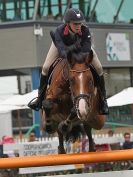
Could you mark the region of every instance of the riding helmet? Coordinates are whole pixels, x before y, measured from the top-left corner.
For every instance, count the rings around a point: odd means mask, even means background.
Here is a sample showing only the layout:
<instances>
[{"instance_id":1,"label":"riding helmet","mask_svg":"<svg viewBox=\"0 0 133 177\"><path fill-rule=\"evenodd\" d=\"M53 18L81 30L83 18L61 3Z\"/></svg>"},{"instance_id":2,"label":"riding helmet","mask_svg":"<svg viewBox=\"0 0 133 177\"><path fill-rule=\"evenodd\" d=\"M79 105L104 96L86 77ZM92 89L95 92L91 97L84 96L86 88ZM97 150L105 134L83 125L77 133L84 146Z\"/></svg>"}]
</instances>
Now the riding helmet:
<instances>
[{"instance_id":1,"label":"riding helmet","mask_svg":"<svg viewBox=\"0 0 133 177\"><path fill-rule=\"evenodd\" d=\"M81 10L73 8L69 8L71 9L67 9L67 11L65 13L64 18L64 22L67 23L72 22L77 23L81 23L85 21L84 15L83 14Z\"/></svg>"}]
</instances>

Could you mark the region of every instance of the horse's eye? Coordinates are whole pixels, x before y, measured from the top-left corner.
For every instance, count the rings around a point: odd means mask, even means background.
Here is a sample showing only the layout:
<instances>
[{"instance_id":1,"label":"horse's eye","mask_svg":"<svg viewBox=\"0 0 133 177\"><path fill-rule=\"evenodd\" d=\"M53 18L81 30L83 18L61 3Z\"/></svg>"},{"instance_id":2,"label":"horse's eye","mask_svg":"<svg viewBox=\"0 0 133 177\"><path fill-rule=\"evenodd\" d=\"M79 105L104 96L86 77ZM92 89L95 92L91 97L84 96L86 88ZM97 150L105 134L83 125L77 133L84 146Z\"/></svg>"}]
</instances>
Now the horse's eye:
<instances>
[{"instance_id":1,"label":"horse's eye","mask_svg":"<svg viewBox=\"0 0 133 177\"><path fill-rule=\"evenodd\" d=\"M71 77L70 80L71 83L74 83L74 77Z\"/></svg>"},{"instance_id":2,"label":"horse's eye","mask_svg":"<svg viewBox=\"0 0 133 177\"><path fill-rule=\"evenodd\" d=\"M93 87L93 81L91 79L89 82L89 86Z\"/></svg>"}]
</instances>

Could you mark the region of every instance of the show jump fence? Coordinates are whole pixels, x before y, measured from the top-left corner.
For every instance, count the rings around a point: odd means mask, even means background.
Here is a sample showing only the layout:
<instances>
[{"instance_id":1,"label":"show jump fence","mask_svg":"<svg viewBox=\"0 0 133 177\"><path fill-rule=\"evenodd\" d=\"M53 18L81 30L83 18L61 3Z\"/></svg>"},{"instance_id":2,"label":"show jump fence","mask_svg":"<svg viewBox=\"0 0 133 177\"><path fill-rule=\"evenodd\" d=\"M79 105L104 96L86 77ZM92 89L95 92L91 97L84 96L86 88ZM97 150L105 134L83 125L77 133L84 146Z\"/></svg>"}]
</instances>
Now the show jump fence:
<instances>
[{"instance_id":1,"label":"show jump fence","mask_svg":"<svg viewBox=\"0 0 133 177\"><path fill-rule=\"evenodd\" d=\"M85 153L69 154L51 155L40 156L22 157L4 158L0 158L0 169L15 168L33 167L44 166L62 165L75 164L80 164L104 162L118 161L129 160L133 160L133 151L132 149L130 150L125 150L109 151L93 152Z\"/></svg>"}]
</instances>

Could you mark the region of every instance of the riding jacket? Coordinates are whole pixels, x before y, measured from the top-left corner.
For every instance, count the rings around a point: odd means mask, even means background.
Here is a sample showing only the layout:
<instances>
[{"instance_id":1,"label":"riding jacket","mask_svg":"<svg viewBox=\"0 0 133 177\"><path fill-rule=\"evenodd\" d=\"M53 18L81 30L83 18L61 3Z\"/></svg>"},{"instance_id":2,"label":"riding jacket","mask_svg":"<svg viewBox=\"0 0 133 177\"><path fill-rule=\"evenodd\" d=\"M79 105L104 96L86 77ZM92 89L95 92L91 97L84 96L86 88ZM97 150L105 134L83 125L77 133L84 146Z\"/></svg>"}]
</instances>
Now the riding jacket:
<instances>
[{"instance_id":1,"label":"riding jacket","mask_svg":"<svg viewBox=\"0 0 133 177\"><path fill-rule=\"evenodd\" d=\"M80 32L75 34L76 33L71 32L68 26L69 25L63 24L59 26L58 26L55 32L50 32L51 37L54 43L58 50L60 56L66 58L67 54L67 49L70 48L68 49L75 47L77 48L77 51L80 47L80 51L86 53L84 52L89 52L91 49L91 35L89 30L87 26L83 25L81 26L81 30Z\"/></svg>"}]
</instances>

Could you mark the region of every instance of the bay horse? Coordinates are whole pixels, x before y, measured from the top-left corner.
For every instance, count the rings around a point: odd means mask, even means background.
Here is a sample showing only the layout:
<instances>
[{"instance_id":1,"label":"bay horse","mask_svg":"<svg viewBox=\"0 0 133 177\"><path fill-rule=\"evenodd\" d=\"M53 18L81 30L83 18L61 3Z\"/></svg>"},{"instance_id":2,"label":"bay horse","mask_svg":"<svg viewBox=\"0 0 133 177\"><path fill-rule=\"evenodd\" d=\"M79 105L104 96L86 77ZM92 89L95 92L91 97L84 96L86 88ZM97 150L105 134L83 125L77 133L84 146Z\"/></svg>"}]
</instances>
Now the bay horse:
<instances>
[{"instance_id":1,"label":"bay horse","mask_svg":"<svg viewBox=\"0 0 133 177\"><path fill-rule=\"evenodd\" d=\"M68 53L67 59L60 59L60 60L53 70L52 77L51 75L51 80L47 89L46 94L44 97L42 113L41 118L42 116L42 125L43 129L49 133L57 132L59 140L58 153L66 153L64 146L64 140L68 141L70 140L75 141L80 135L85 133L87 135L89 142L89 151L95 151L95 147L92 136L92 131L91 133L92 128L99 130L104 126L105 120L105 116L100 114L100 92L96 84L94 77L93 70L91 64L93 57L93 52L91 51L87 54L75 51Z\"/></svg>"}]
</instances>

